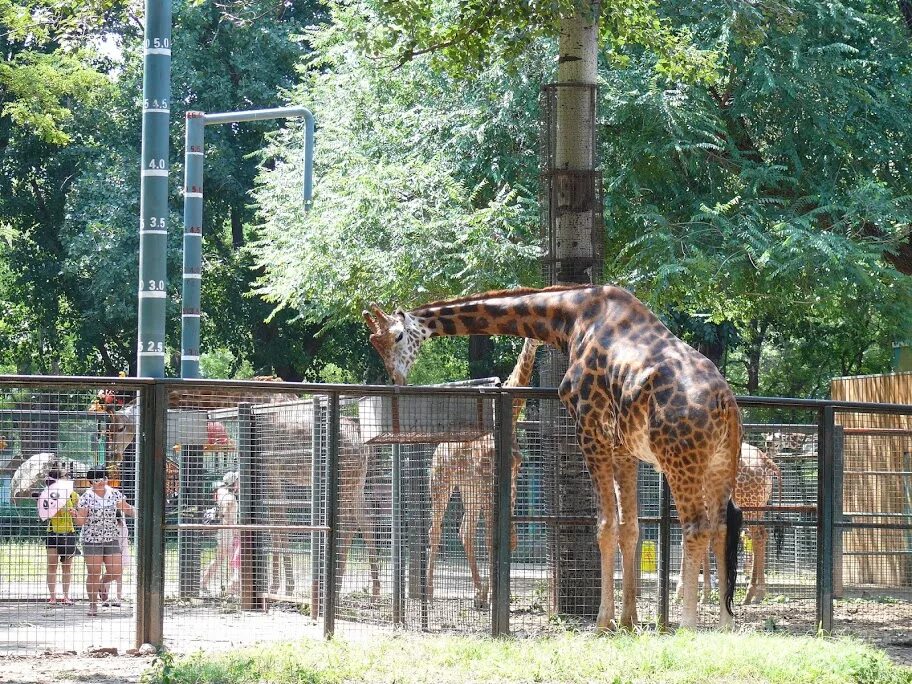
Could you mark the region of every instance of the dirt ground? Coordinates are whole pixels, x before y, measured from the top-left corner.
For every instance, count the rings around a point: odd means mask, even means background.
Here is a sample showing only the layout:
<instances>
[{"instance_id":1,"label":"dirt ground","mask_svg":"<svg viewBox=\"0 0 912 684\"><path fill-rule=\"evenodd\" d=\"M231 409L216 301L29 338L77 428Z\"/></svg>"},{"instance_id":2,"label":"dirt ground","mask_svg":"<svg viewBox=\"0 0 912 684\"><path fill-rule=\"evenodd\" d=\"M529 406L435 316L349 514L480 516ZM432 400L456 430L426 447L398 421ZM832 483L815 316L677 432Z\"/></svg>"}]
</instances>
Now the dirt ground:
<instances>
[{"instance_id":1,"label":"dirt ground","mask_svg":"<svg viewBox=\"0 0 912 684\"><path fill-rule=\"evenodd\" d=\"M85 655L67 654L51 654L35 657L8 656L0 658L0 682L5 684L115 684L139 682L141 674L151 665L153 657L110 656L106 657L90 657Z\"/></svg>"}]
</instances>

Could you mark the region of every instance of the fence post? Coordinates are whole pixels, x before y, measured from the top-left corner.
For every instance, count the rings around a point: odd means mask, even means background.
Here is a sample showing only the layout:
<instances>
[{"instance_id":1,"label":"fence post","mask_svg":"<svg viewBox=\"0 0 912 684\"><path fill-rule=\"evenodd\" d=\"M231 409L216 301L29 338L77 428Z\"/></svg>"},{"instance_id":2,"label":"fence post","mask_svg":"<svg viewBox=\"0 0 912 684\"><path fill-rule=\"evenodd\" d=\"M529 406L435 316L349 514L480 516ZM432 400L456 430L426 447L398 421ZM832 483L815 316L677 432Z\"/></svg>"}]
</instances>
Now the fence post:
<instances>
[{"instance_id":1,"label":"fence post","mask_svg":"<svg viewBox=\"0 0 912 684\"><path fill-rule=\"evenodd\" d=\"M137 474L138 484L136 534L136 647L146 643L161 647L163 643L163 632L165 525L165 459L168 397L165 385L157 382L141 389Z\"/></svg>"},{"instance_id":2,"label":"fence post","mask_svg":"<svg viewBox=\"0 0 912 684\"><path fill-rule=\"evenodd\" d=\"M395 442L392 446L391 463L391 506L392 510L391 533L392 590L392 605L393 625L400 625L403 621L404 579L403 552L402 513L401 498L402 483L401 472L401 445Z\"/></svg>"},{"instance_id":3,"label":"fence post","mask_svg":"<svg viewBox=\"0 0 912 684\"><path fill-rule=\"evenodd\" d=\"M323 459L323 441L322 402L320 396L314 396L312 404L313 416L311 472L311 510L310 521L312 526L322 525L322 501L321 494L325 480L324 475L325 471L322 467ZM321 572L322 566L323 533L312 531L310 535L312 584L311 589L311 617L315 620L319 618L321 608L322 592Z\"/></svg>"},{"instance_id":4,"label":"fence post","mask_svg":"<svg viewBox=\"0 0 912 684\"><path fill-rule=\"evenodd\" d=\"M834 519L833 542L833 598L841 598L844 592L843 573L843 537L845 520L843 515L844 507L844 427L838 424L834 431Z\"/></svg>"},{"instance_id":5,"label":"fence post","mask_svg":"<svg viewBox=\"0 0 912 684\"><path fill-rule=\"evenodd\" d=\"M661 475L660 493L659 502L660 510L658 556L657 561L658 587L657 626L659 631L667 631L669 622L669 603L670 581L671 551L671 495L669 486L665 476ZM706 572L710 572L707 567Z\"/></svg>"},{"instance_id":6,"label":"fence post","mask_svg":"<svg viewBox=\"0 0 912 684\"><path fill-rule=\"evenodd\" d=\"M497 395L494 408L494 439L495 443L494 482L494 500L492 510L492 553L491 564L492 636L500 636L509 634L511 550L510 546L512 509L511 505L512 455L513 436L512 431L512 395L507 392L502 392Z\"/></svg>"},{"instance_id":7,"label":"fence post","mask_svg":"<svg viewBox=\"0 0 912 684\"><path fill-rule=\"evenodd\" d=\"M834 457L835 437L835 411L833 406L824 406L819 413L818 440L818 494L817 498L818 518L816 598L817 602L817 623L820 630L826 633L832 632L833 624L833 552L835 461Z\"/></svg>"},{"instance_id":8,"label":"fence post","mask_svg":"<svg viewBox=\"0 0 912 684\"><path fill-rule=\"evenodd\" d=\"M259 465L255 457L254 440L254 422L251 403L239 403L238 408L238 444L239 502L238 513L239 523L244 525L259 524L259 513L263 501ZM255 610L263 607L262 596L266 580L266 568L262 532L247 529L240 531L242 560L240 572L241 590L241 608L247 610Z\"/></svg>"},{"instance_id":9,"label":"fence post","mask_svg":"<svg viewBox=\"0 0 912 684\"><path fill-rule=\"evenodd\" d=\"M339 396L338 392L330 392L328 396L328 427L326 514L326 524L329 529L327 536L324 576L326 587L324 605L324 636L330 639L334 634L334 623L337 595L339 588L336 575L336 554L338 534L337 526L339 503L339 465L340 419Z\"/></svg>"}]
</instances>

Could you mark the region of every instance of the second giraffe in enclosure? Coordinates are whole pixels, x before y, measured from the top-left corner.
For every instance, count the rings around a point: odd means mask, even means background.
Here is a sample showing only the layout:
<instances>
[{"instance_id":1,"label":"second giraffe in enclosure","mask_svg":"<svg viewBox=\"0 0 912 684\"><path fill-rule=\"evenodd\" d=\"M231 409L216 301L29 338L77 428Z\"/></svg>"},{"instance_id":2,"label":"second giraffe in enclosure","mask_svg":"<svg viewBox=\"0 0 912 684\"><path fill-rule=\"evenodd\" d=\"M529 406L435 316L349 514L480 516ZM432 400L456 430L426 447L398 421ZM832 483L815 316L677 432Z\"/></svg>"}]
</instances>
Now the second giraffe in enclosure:
<instances>
[{"instance_id":1,"label":"second giraffe in enclosure","mask_svg":"<svg viewBox=\"0 0 912 684\"><path fill-rule=\"evenodd\" d=\"M434 592L434 568L442 534L444 516L450 499L456 489L460 491L464 509L460 530L460 536L466 555L475 589L474 606L482 610L488 606L488 582L481 579L475 554L475 540L477 524L482 517L485 521L487 556L490 560L493 546L493 530L492 511L494 492L494 473L493 468L495 448L493 434L488 433L473 441L441 443L433 454L430 476L431 508L431 526L429 532L429 549L427 565L427 595L430 600ZM519 387L528 385L534 368L535 354L541 342L533 339L526 339L514 369L504 386ZM513 434L511 480L511 511L515 507L517 478L522 461L522 457L515 431L516 423L525 403L524 399L514 399L512 417ZM516 532L514 523L511 527L511 549L516 547Z\"/></svg>"},{"instance_id":2,"label":"second giraffe in enclosure","mask_svg":"<svg viewBox=\"0 0 912 684\"><path fill-rule=\"evenodd\" d=\"M773 477L778 480L780 506L782 501L782 477L780 469L770 457L758 448L746 443L742 443L740 461L733 500L741 508L754 509L767 506L773 491ZM768 530L762 523L754 524L747 522L745 526L747 534L751 541L752 555L752 564L748 587L743 604L761 603L766 594L766 547L768 536ZM710 557L708 549L703 564L703 603L709 603L711 599L710 564ZM681 599L682 586L679 581L676 599ZM752 517L758 515L758 511L752 511Z\"/></svg>"},{"instance_id":3,"label":"second giraffe in enclosure","mask_svg":"<svg viewBox=\"0 0 912 684\"><path fill-rule=\"evenodd\" d=\"M710 542L720 560L720 626L731 625L741 513L732 501L742 434L740 413L732 391L714 364L670 332L654 314L626 290L611 286L557 286L539 290L526 288L484 293L387 314L375 306L363 316L372 333L370 340L396 384L404 384L422 343L433 336L500 334L535 338L558 348L568 355L568 369L559 386L559 397L576 423L578 441L599 500L597 534L601 559L601 598L596 627L603 630L615 627L614 584L615 552L620 543L623 563L623 603L620 625L631 626L636 622L636 552L639 530L637 503L637 458L652 464L667 477L681 521L684 540L682 627L697 626L697 572Z\"/></svg>"}]
</instances>

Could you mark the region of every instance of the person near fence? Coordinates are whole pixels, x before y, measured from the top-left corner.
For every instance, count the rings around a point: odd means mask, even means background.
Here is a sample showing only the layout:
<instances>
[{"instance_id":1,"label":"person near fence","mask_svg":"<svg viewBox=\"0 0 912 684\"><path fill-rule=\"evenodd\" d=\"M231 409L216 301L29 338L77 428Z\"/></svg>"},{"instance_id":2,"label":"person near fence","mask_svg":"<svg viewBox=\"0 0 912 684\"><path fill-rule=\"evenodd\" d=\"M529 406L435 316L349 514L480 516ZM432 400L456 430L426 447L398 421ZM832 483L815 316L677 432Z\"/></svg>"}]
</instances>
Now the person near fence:
<instances>
[{"instance_id":1,"label":"person near fence","mask_svg":"<svg viewBox=\"0 0 912 684\"><path fill-rule=\"evenodd\" d=\"M89 601L89 615L96 615L99 598L109 605L108 590L110 582L121 579L122 571L121 531L118 522L118 512L131 516L135 515L135 508L127 502L122 492L108 485L107 473L105 467L95 467L88 471L87 476L92 485L79 498L75 516L76 523L82 527L81 540L87 572L86 584Z\"/></svg>"},{"instance_id":2,"label":"person near fence","mask_svg":"<svg viewBox=\"0 0 912 684\"><path fill-rule=\"evenodd\" d=\"M73 515L79 496L75 491L70 491L66 503L51 517L47 520L46 536L47 562L46 580L49 593L48 605L57 605L57 569L59 563L60 568L62 596L59 603L66 606L74 605L69 595L73 557L77 554L76 532ZM48 472L45 482L46 487L69 480L68 472L52 469Z\"/></svg>"},{"instance_id":3,"label":"person near fence","mask_svg":"<svg viewBox=\"0 0 912 684\"><path fill-rule=\"evenodd\" d=\"M229 592L235 592L239 585L240 549L240 537L236 529L222 529L217 530L217 547L215 556L208 566L201 580L201 588L205 593L210 591L209 585L213 577L220 567L228 564L231 577L228 588ZM222 525L238 525L238 504L237 495L239 484L239 474L235 471L229 471L224 475L222 480L216 487L214 493L216 506L208 512L210 518L216 520Z\"/></svg>"},{"instance_id":4,"label":"person near fence","mask_svg":"<svg viewBox=\"0 0 912 684\"><path fill-rule=\"evenodd\" d=\"M110 586L116 586L116 593L114 597L103 598L102 602L102 606L120 607L123 601L122 587L123 583L123 570L130 566L131 558L129 546L129 533L125 516L122 511L118 510L117 515L118 532L119 532L118 542L120 547L121 557L121 571L118 576L111 579Z\"/></svg>"}]
</instances>

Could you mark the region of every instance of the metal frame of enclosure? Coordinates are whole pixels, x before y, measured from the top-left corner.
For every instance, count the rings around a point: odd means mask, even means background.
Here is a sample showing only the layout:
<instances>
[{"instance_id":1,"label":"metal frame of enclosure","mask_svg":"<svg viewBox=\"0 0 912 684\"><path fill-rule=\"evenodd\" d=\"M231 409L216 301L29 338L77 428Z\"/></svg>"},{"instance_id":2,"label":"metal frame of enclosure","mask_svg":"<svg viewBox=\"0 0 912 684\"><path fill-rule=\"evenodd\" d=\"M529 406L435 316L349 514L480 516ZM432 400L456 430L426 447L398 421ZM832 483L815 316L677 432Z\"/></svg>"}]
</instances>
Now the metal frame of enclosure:
<instances>
[{"instance_id":1,"label":"metal frame of enclosure","mask_svg":"<svg viewBox=\"0 0 912 684\"><path fill-rule=\"evenodd\" d=\"M404 387L217 381L3 376L0 380L0 454L5 465L19 463L38 447L90 465L105 457L88 433L101 434L84 408L99 389L113 389L135 402L137 518L130 543L135 568L126 574L128 605L89 620L83 590L74 578L75 608L50 610L45 604L42 530L32 523L30 504L4 505L0 562L0 651L81 650L91 644L128 648L146 642L187 650L211 643L293 638L307 634L327 636L383 627L424 631L530 635L593 623L592 600L599 587L598 567L589 568L590 585L566 569L582 557L559 531L572 526L594 532L594 516L564 515L563 503L592 493L561 491L563 456L574 441L573 427L539 421L557 400L555 390L490 386ZM779 466L782 489L767 505L745 509L747 524L785 531L778 542L771 533L767 555L767 598L761 604L737 607L736 621L794 632L856 632L864 622L897 639L912 613L912 468L869 469L863 465L872 449L907 464L912 453L912 406L740 397L747 441L767 450ZM667 486L645 463L640 469L640 563L637 581L640 622L673 628L681 610L673 598L682 541ZM874 487L881 493L877 510L852 510L850 487ZM510 478L514 444L523 455L513 507ZM714 625L718 598L701 608L702 624ZM511 411L517 398L525 401L525 414L514 426ZM888 421L874 428L862 418L871 414ZM429 559L429 530L436 530L435 554ZM581 586L561 587L565 572ZM741 559L746 568L753 552L745 546ZM229 489L233 510L220 508ZM467 524L470 510L484 513Z\"/></svg>"}]
</instances>

